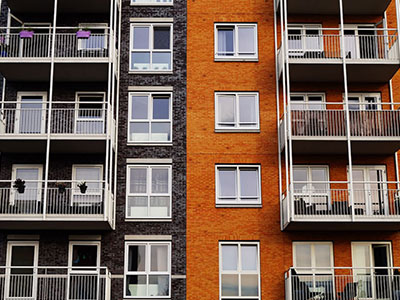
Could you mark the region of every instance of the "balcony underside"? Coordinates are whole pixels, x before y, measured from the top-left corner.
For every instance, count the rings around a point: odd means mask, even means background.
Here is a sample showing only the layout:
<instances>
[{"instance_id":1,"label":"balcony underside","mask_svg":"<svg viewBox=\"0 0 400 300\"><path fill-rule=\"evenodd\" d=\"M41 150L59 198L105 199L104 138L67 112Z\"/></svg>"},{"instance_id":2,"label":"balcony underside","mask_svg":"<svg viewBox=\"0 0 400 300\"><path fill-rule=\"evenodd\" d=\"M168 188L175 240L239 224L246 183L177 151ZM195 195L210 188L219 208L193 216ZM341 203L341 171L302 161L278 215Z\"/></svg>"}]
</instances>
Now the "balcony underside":
<instances>
[{"instance_id":1,"label":"balcony underside","mask_svg":"<svg viewBox=\"0 0 400 300\"><path fill-rule=\"evenodd\" d=\"M294 82L343 82L343 64L338 63L323 61L316 63L308 61L306 62L290 62L290 80ZM399 62L373 63L361 63L347 62L347 76L349 82L360 83L387 83L397 72L400 66Z\"/></svg>"},{"instance_id":2,"label":"balcony underside","mask_svg":"<svg viewBox=\"0 0 400 300\"><path fill-rule=\"evenodd\" d=\"M336 220L326 217L322 220L315 219L306 221L307 220L300 220L292 221L288 223L284 230L291 231L365 231L378 231L382 230L387 231L396 231L400 230L400 218L385 221L381 221L377 220L375 221L357 220L353 222L349 220Z\"/></svg>"},{"instance_id":3,"label":"balcony underside","mask_svg":"<svg viewBox=\"0 0 400 300\"><path fill-rule=\"evenodd\" d=\"M77 63L72 62L70 63L56 63L54 71L54 80L60 82L106 82L108 77L108 63L87 63L83 62ZM50 63L28 63L8 62L4 62L4 60L0 60L0 72L8 81L33 82L48 82L50 78Z\"/></svg>"},{"instance_id":4,"label":"balcony underside","mask_svg":"<svg viewBox=\"0 0 400 300\"><path fill-rule=\"evenodd\" d=\"M288 10L288 14L339 14L339 2L336 0L328 0L324 1L318 0L308 0L305 6L305 1L299 0L287 0ZM343 9L345 14L350 15L381 15L385 12L391 1L392 0L343 0Z\"/></svg>"},{"instance_id":5,"label":"balcony underside","mask_svg":"<svg viewBox=\"0 0 400 300\"><path fill-rule=\"evenodd\" d=\"M0 229L3 230L111 230L112 228L109 222L102 219L102 216L95 218L91 216L87 218L81 216L75 220L72 217L71 220L64 220L62 221L56 219L58 218L53 216L47 218L47 220L42 220L42 216L38 216L37 220L21 221L17 220L22 216L17 216L12 219L14 220L6 220L0 216Z\"/></svg>"},{"instance_id":6,"label":"balcony underside","mask_svg":"<svg viewBox=\"0 0 400 300\"><path fill-rule=\"evenodd\" d=\"M106 13L110 11L110 0L58 0L58 12L63 13L82 13L101 14ZM7 3L13 14L44 14L53 13L54 9L54 0L40 0L40 6L37 1L27 0L8 0Z\"/></svg>"}]
</instances>

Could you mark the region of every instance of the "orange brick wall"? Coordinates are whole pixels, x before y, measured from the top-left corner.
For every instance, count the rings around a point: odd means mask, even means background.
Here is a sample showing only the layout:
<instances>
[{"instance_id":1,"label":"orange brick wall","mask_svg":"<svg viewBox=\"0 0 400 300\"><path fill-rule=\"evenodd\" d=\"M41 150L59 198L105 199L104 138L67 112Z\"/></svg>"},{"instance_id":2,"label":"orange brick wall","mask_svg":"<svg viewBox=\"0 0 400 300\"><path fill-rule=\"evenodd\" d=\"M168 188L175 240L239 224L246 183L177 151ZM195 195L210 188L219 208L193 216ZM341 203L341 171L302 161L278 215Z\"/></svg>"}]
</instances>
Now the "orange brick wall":
<instances>
[{"instance_id":1,"label":"orange brick wall","mask_svg":"<svg viewBox=\"0 0 400 300\"><path fill-rule=\"evenodd\" d=\"M188 0L188 39L187 152L187 296L187 300L218 300L219 290L219 269L218 242L224 240L260 240L261 260L261 279L262 299L275 300L282 300L284 296L284 273L292 264L292 241L307 240L334 241L335 266L351 266L351 241L392 240L395 265L400 265L400 235L394 232L281 232L280 225L276 103L273 15L273 1L257 0L238 1L224 0ZM215 208L215 163L257 163L261 165L263 208ZM260 95L260 133L214 133L214 91L258 91ZM214 22L258 22L259 62L214 62ZM347 162L346 158L297 157L298 161L323 162L332 165L334 177L346 180L346 168ZM342 86L308 84L310 85L294 85L292 90L305 91L324 91L336 101L341 101ZM390 180L394 175L393 156L379 159L364 157L356 157L354 163L366 164L369 162L387 165ZM383 100L389 98L387 85L373 85L367 86L355 85L349 91L381 91ZM334 23L332 18L331 26L338 27Z\"/></svg>"}]
</instances>

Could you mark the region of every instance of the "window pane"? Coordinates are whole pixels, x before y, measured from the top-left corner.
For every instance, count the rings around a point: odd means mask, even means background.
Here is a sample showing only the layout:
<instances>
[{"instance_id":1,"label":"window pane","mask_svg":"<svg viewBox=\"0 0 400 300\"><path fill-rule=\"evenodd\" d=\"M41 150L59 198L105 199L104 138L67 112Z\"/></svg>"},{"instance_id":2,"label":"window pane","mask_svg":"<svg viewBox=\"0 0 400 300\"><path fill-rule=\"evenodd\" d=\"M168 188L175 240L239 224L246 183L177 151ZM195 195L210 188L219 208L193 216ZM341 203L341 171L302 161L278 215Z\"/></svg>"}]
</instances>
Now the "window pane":
<instances>
[{"instance_id":1,"label":"window pane","mask_svg":"<svg viewBox=\"0 0 400 300\"><path fill-rule=\"evenodd\" d=\"M162 142L171 141L170 129L170 123L162 122L164 123L152 123L151 130L151 140L154 141L158 141Z\"/></svg>"},{"instance_id":2,"label":"window pane","mask_svg":"<svg viewBox=\"0 0 400 300\"><path fill-rule=\"evenodd\" d=\"M241 123L254 123L255 126L257 121L256 110L256 97L254 96L239 96L239 117L240 123ZM249 125L252 126L251 124Z\"/></svg>"},{"instance_id":3,"label":"window pane","mask_svg":"<svg viewBox=\"0 0 400 300\"><path fill-rule=\"evenodd\" d=\"M239 54L254 54L255 52L255 38L254 34L255 28L251 27L238 27L238 34L239 50Z\"/></svg>"},{"instance_id":4,"label":"window pane","mask_svg":"<svg viewBox=\"0 0 400 300\"><path fill-rule=\"evenodd\" d=\"M155 27L154 30L154 49L170 49L170 28L168 27Z\"/></svg>"},{"instance_id":5,"label":"window pane","mask_svg":"<svg viewBox=\"0 0 400 300\"><path fill-rule=\"evenodd\" d=\"M168 270L168 246L164 245L152 245L151 248L151 271L160 272L167 272Z\"/></svg>"},{"instance_id":6,"label":"window pane","mask_svg":"<svg viewBox=\"0 0 400 300\"><path fill-rule=\"evenodd\" d=\"M152 217L170 217L170 197L154 197L154 196L150 198L150 211L149 216Z\"/></svg>"},{"instance_id":7,"label":"window pane","mask_svg":"<svg viewBox=\"0 0 400 300\"><path fill-rule=\"evenodd\" d=\"M168 296L169 294L169 275L150 275L149 278L149 296Z\"/></svg>"},{"instance_id":8,"label":"window pane","mask_svg":"<svg viewBox=\"0 0 400 300\"><path fill-rule=\"evenodd\" d=\"M146 96L133 96L132 99L132 111L131 113L132 119L147 119L148 117L148 97Z\"/></svg>"},{"instance_id":9,"label":"window pane","mask_svg":"<svg viewBox=\"0 0 400 300\"><path fill-rule=\"evenodd\" d=\"M34 254L35 250L34 246L12 246L11 266L33 266L34 264Z\"/></svg>"},{"instance_id":10,"label":"window pane","mask_svg":"<svg viewBox=\"0 0 400 300\"><path fill-rule=\"evenodd\" d=\"M244 296L258 296L258 275L254 274L255 275L241 275L241 295Z\"/></svg>"},{"instance_id":11,"label":"window pane","mask_svg":"<svg viewBox=\"0 0 400 300\"><path fill-rule=\"evenodd\" d=\"M128 217L147 217L148 215L148 197L146 196L144 197L128 197L127 209L127 213Z\"/></svg>"},{"instance_id":12,"label":"window pane","mask_svg":"<svg viewBox=\"0 0 400 300\"><path fill-rule=\"evenodd\" d=\"M153 168L152 171L152 192L153 194L157 194L164 193L162 194L168 193L168 186L169 170L164 168L162 169Z\"/></svg>"},{"instance_id":13,"label":"window pane","mask_svg":"<svg viewBox=\"0 0 400 300\"><path fill-rule=\"evenodd\" d=\"M130 134L131 132L130 140L133 141L149 141L149 123L136 123L136 122L130 124Z\"/></svg>"},{"instance_id":14,"label":"window pane","mask_svg":"<svg viewBox=\"0 0 400 300\"><path fill-rule=\"evenodd\" d=\"M133 48L136 49L149 49L149 27L134 27L133 32Z\"/></svg>"},{"instance_id":15,"label":"window pane","mask_svg":"<svg viewBox=\"0 0 400 300\"><path fill-rule=\"evenodd\" d=\"M129 275L127 276L126 289L126 295L129 296L147 296L147 286L146 275Z\"/></svg>"},{"instance_id":16,"label":"window pane","mask_svg":"<svg viewBox=\"0 0 400 300\"><path fill-rule=\"evenodd\" d=\"M316 244L314 245L315 259L315 267L331 267L331 249L330 245L324 244Z\"/></svg>"},{"instance_id":17,"label":"window pane","mask_svg":"<svg viewBox=\"0 0 400 300\"><path fill-rule=\"evenodd\" d=\"M145 271L145 260L146 246L144 245L131 245L130 247L129 245L128 262L128 271L134 271L132 272L141 271Z\"/></svg>"},{"instance_id":18,"label":"window pane","mask_svg":"<svg viewBox=\"0 0 400 300\"><path fill-rule=\"evenodd\" d=\"M233 28L218 28L218 55L223 55L227 56L227 55L231 56L233 55L234 47L234 32Z\"/></svg>"},{"instance_id":19,"label":"window pane","mask_svg":"<svg viewBox=\"0 0 400 300\"><path fill-rule=\"evenodd\" d=\"M229 196L236 197L236 169L228 168L219 168L218 170L219 182L219 196Z\"/></svg>"},{"instance_id":20,"label":"window pane","mask_svg":"<svg viewBox=\"0 0 400 300\"><path fill-rule=\"evenodd\" d=\"M311 267L311 244L296 244L295 246L296 266L297 267Z\"/></svg>"},{"instance_id":21,"label":"window pane","mask_svg":"<svg viewBox=\"0 0 400 300\"><path fill-rule=\"evenodd\" d=\"M96 245L73 245L72 264L73 267L96 267L97 265L97 256L98 252L97 251L98 249Z\"/></svg>"},{"instance_id":22,"label":"window pane","mask_svg":"<svg viewBox=\"0 0 400 300\"><path fill-rule=\"evenodd\" d=\"M223 245L222 248L222 269L225 271L236 271L238 268L238 246L234 245Z\"/></svg>"},{"instance_id":23,"label":"window pane","mask_svg":"<svg viewBox=\"0 0 400 300\"><path fill-rule=\"evenodd\" d=\"M83 181L96 181L94 182L87 182L88 190L88 192L98 192L100 188L101 172L101 168L97 167L76 167L75 170L76 181L80 182Z\"/></svg>"},{"instance_id":24,"label":"window pane","mask_svg":"<svg viewBox=\"0 0 400 300\"><path fill-rule=\"evenodd\" d=\"M130 168L130 188L129 192L132 193L146 193L147 189L147 169L145 168Z\"/></svg>"},{"instance_id":25,"label":"window pane","mask_svg":"<svg viewBox=\"0 0 400 300\"><path fill-rule=\"evenodd\" d=\"M222 296L237 296L239 295L238 280L238 275L230 275L224 274L222 275L221 276L222 292Z\"/></svg>"},{"instance_id":26,"label":"window pane","mask_svg":"<svg viewBox=\"0 0 400 300\"><path fill-rule=\"evenodd\" d=\"M259 188L258 185L259 181L258 174L258 170L249 168L240 168L240 179L241 197L259 197L258 192Z\"/></svg>"},{"instance_id":27,"label":"window pane","mask_svg":"<svg viewBox=\"0 0 400 300\"><path fill-rule=\"evenodd\" d=\"M295 193L303 192L302 191L302 189L306 187L307 183L304 181L308 181L308 169L306 168L300 168L296 167L298 168L293 168L294 185ZM300 183L295 183L297 182L302 182Z\"/></svg>"},{"instance_id":28,"label":"window pane","mask_svg":"<svg viewBox=\"0 0 400 300\"><path fill-rule=\"evenodd\" d=\"M242 269L243 270L249 270L256 271L258 268L258 263L257 246L253 245L248 245L246 246L242 246L241 249Z\"/></svg>"},{"instance_id":29,"label":"window pane","mask_svg":"<svg viewBox=\"0 0 400 300\"><path fill-rule=\"evenodd\" d=\"M131 57L132 64L131 69L138 70L148 70L150 67L150 52L133 52L132 55L132 59Z\"/></svg>"},{"instance_id":30,"label":"window pane","mask_svg":"<svg viewBox=\"0 0 400 300\"><path fill-rule=\"evenodd\" d=\"M168 96L155 96L153 99L153 119L159 120L160 119L169 119L170 115L169 108L170 110L170 97Z\"/></svg>"},{"instance_id":31,"label":"window pane","mask_svg":"<svg viewBox=\"0 0 400 300\"><path fill-rule=\"evenodd\" d=\"M168 53L161 53L155 52L157 53L153 53L153 61L152 65L154 70L171 70L171 53L167 52Z\"/></svg>"},{"instance_id":32,"label":"window pane","mask_svg":"<svg viewBox=\"0 0 400 300\"><path fill-rule=\"evenodd\" d=\"M234 117L235 111L235 96L221 95L222 96L218 96L218 115L219 113L218 120L220 122L225 122L234 123L235 121L235 115ZM225 126L228 124L222 124Z\"/></svg>"}]
</instances>

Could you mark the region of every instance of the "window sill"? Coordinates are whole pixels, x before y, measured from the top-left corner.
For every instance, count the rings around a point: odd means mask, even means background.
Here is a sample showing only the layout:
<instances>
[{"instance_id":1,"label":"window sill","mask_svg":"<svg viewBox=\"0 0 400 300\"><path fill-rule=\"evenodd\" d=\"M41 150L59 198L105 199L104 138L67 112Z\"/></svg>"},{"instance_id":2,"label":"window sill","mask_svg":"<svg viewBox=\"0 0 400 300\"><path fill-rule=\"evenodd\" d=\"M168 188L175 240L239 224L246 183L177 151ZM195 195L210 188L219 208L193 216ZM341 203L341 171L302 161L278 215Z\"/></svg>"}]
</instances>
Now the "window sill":
<instances>
[{"instance_id":1,"label":"window sill","mask_svg":"<svg viewBox=\"0 0 400 300\"><path fill-rule=\"evenodd\" d=\"M148 4L144 3L131 3L130 6L173 6L173 3L146 3Z\"/></svg>"},{"instance_id":2,"label":"window sill","mask_svg":"<svg viewBox=\"0 0 400 300\"><path fill-rule=\"evenodd\" d=\"M165 218L167 219L159 218L150 219L142 218L144 219L132 218L125 218L125 222L172 222L172 218Z\"/></svg>"},{"instance_id":3,"label":"window sill","mask_svg":"<svg viewBox=\"0 0 400 300\"><path fill-rule=\"evenodd\" d=\"M258 57L253 58L249 58L233 57L215 57L214 60L216 62L258 62Z\"/></svg>"},{"instance_id":4,"label":"window sill","mask_svg":"<svg viewBox=\"0 0 400 300\"><path fill-rule=\"evenodd\" d=\"M215 207L218 208L262 208L262 204L229 204L216 204Z\"/></svg>"},{"instance_id":5,"label":"window sill","mask_svg":"<svg viewBox=\"0 0 400 300\"><path fill-rule=\"evenodd\" d=\"M130 74L156 74L154 75L161 74L173 74L173 73L172 69L171 71L158 71L154 70L142 71L134 71L130 70L129 73Z\"/></svg>"},{"instance_id":6,"label":"window sill","mask_svg":"<svg viewBox=\"0 0 400 300\"><path fill-rule=\"evenodd\" d=\"M215 129L215 132L218 133L260 133L260 129Z\"/></svg>"},{"instance_id":7,"label":"window sill","mask_svg":"<svg viewBox=\"0 0 400 300\"><path fill-rule=\"evenodd\" d=\"M129 142L128 141L127 146L149 146L147 147L156 146L173 146L173 143L135 143Z\"/></svg>"}]
</instances>

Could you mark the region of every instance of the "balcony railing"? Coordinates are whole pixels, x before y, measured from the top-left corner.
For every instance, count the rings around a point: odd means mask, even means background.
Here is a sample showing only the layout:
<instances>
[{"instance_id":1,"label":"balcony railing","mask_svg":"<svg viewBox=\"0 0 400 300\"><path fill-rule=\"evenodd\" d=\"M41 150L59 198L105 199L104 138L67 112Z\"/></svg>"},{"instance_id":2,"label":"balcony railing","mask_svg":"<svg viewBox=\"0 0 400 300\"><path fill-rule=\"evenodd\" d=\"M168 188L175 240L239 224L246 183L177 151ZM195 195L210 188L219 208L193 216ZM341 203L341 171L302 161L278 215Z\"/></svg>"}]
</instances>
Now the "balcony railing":
<instances>
[{"instance_id":1,"label":"balcony railing","mask_svg":"<svg viewBox=\"0 0 400 300\"><path fill-rule=\"evenodd\" d=\"M299 138L308 138L312 137L317 138L325 138L340 137L345 138L347 133L345 103L338 103L320 102L322 103L302 104L296 104L292 103L291 113L292 136ZM358 138L380 137L391 138L400 138L400 116L399 103L374 103L372 104L349 104L350 136Z\"/></svg>"},{"instance_id":2,"label":"balcony railing","mask_svg":"<svg viewBox=\"0 0 400 300\"><path fill-rule=\"evenodd\" d=\"M283 220L286 224L290 220L296 220L311 221L315 220L334 221L351 221L352 219L376 221L389 220L400 221L400 189L398 189L398 182L386 182L381 181L369 182L365 182L353 181L353 190L350 190L350 182L332 181L316 181L312 182L306 181L296 181L293 185L293 189L291 193L285 193L282 199L282 204Z\"/></svg>"},{"instance_id":3,"label":"balcony railing","mask_svg":"<svg viewBox=\"0 0 400 300\"><path fill-rule=\"evenodd\" d=\"M372 268L368 267L356 268L331 268L315 268L311 269L303 268L292 268L285 273L285 300L298 300L321 299L327 300L344 299L366 299L375 300L379 299L394 300L398 300L400 296L400 275L398 268L380 267Z\"/></svg>"},{"instance_id":4,"label":"balcony railing","mask_svg":"<svg viewBox=\"0 0 400 300\"><path fill-rule=\"evenodd\" d=\"M75 102L53 102L51 110L50 133L56 135L68 135L97 136L106 134L107 124L110 112L107 108L107 104L100 102L85 102L81 103ZM0 136L4 135L8 136L13 135L38 135L47 133L49 112L50 111L46 103L30 103L5 101L3 109L0 109Z\"/></svg>"},{"instance_id":5,"label":"balcony railing","mask_svg":"<svg viewBox=\"0 0 400 300\"><path fill-rule=\"evenodd\" d=\"M77 268L59 267L34 267L30 266L16 267L0 267L0 299L42 299L65 300L110 300L110 289L111 275L106 268L95 268L81 267Z\"/></svg>"},{"instance_id":6,"label":"balcony railing","mask_svg":"<svg viewBox=\"0 0 400 300\"><path fill-rule=\"evenodd\" d=\"M356 30L352 29L345 29L343 39L344 45L342 45L342 39L341 30L337 28L309 28L309 31L318 32L315 34L307 34L307 29L304 34L304 29L294 27L289 29L289 33L285 32L288 40L288 50L287 54L290 61L303 61L307 62L318 61L334 61L343 59L343 47L345 57L349 62L360 61L398 61L400 57L399 54L398 33L396 29L387 29L375 28L371 29L365 28Z\"/></svg>"},{"instance_id":7,"label":"balcony railing","mask_svg":"<svg viewBox=\"0 0 400 300\"><path fill-rule=\"evenodd\" d=\"M33 36L29 38L21 38L20 31L25 28L12 27L6 28L2 27L0 30L0 61L12 58L22 58L21 62L27 59L43 59L51 57L53 36L53 27L34 27L30 29L34 32ZM55 37L55 58L83 58L87 59L98 58L105 58L109 57L110 41L110 28L106 27L103 28L99 27L87 29L93 31L88 39L77 38L77 28L69 27L57 27Z\"/></svg>"},{"instance_id":8,"label":"balcony railing","mask_svg":"<svg viewBox=\"0 0 400 300\"><path fill-rule=\"evenodd\" d=\"M45 218L50 219L66 219L102 220L107 219L111 216L111 211L113 198L108 185L103 181L93 181L87 180L87 190L82 192L78 186L78 181L65 180L59 181L48 181L47 193L45 193L45 181L30 181L26 180L25 187L22 191L14 188L12 181L0 181L0 219L20 218L35 219L41 220Z\"/></svg>"}]
</instances>

